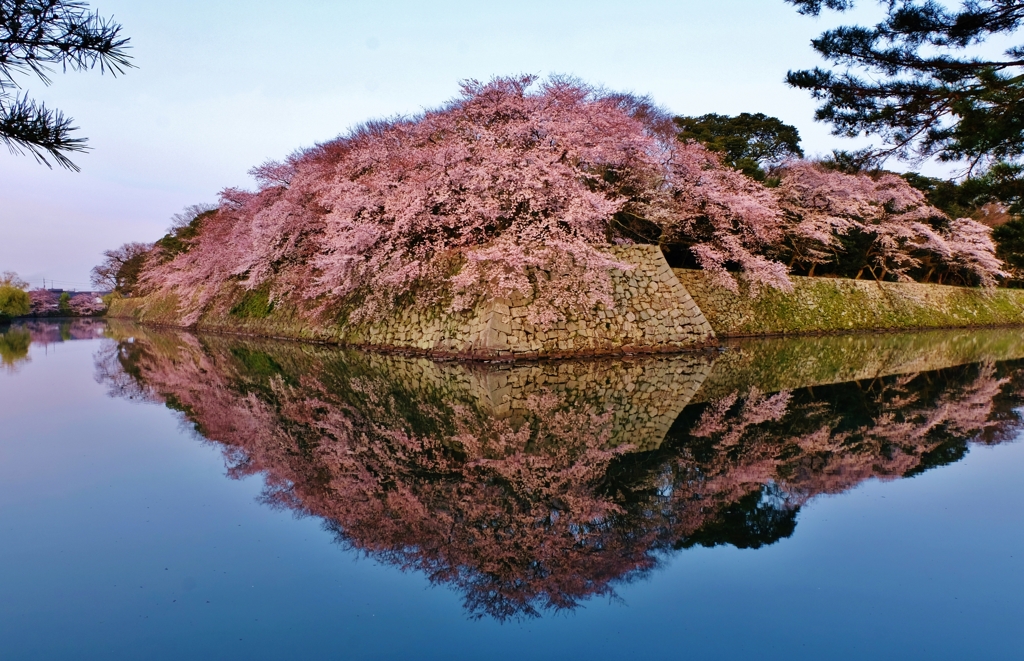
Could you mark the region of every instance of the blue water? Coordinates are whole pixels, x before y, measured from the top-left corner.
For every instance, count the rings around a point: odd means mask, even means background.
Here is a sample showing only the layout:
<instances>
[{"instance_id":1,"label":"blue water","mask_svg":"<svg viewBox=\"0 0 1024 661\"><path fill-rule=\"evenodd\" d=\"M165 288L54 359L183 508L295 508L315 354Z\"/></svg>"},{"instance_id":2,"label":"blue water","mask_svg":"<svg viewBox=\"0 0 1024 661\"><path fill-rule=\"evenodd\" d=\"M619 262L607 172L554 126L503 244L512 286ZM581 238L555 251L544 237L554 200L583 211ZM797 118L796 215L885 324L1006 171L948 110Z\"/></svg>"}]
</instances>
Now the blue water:
<instances>
[{"instance_id":1,"label":"blue water","mask_svg":"<svg viewBox=\"0 0 1024 661\"><path fill-rule=\"evenodd\" d=\"M0 368L0 659L565 659L569 658L838 659L1020 659L1024 652L1024 444L1012 438L993 445L972 445L964 458L905 479L867 480L836 495L817 495L799 509L794 533L755 549L727 544L665 552L657 569L614 584L616 595L582 600L579 607L520 618L471 617L457 588L346 546L317 517L263 504L264 475L228 478L221 446L202 437L182 415L157 402L109 396L109 384L96 382L96 355L111 339L34 342L27 355Z\"/></svg>"}]
</instances>

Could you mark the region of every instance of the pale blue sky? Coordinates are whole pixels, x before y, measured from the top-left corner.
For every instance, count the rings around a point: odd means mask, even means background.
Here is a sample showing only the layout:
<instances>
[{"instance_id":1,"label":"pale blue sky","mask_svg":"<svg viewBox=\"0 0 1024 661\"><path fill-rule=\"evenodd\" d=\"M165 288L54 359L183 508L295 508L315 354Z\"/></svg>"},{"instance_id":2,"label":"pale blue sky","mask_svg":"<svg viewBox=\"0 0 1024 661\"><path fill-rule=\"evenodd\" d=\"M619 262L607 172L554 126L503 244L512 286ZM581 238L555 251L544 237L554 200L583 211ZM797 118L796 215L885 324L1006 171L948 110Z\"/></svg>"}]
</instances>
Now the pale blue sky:
<instances>
[{"instance_id":1,"label":"pale blue sky","mask_svg":"<svg viewBox=\"0 0 1024 661\"><path fill-rule=\"evenodd\" d=\"M499 4L476 2L249 2L218 0L165 2L104 0L90 4L123 24L137 68L117 79L96 72L56 74L51 88L25 77L27 91L72 116L94 150L76 157L81 173L45 169L28 157L0 153L0 270L14 269L37 285L43 276L83 288L102 251L130 240L152 241L162 235L172 215L188 204L215 201L222 187L253 185L246 170L261 162L336 136L354 124L374 117L413 113L455 96L459 80L522 73L567 73L612 89L647 94L672 112L682 114L765 112L799 127L809 155L849 145L812 120L814 101L782 83L786 70L819 64L808 42L828 26L857 19L858 15L805 18L781 0L634 0L630 2L535 0Z\"/></svg>"}]
</instances>

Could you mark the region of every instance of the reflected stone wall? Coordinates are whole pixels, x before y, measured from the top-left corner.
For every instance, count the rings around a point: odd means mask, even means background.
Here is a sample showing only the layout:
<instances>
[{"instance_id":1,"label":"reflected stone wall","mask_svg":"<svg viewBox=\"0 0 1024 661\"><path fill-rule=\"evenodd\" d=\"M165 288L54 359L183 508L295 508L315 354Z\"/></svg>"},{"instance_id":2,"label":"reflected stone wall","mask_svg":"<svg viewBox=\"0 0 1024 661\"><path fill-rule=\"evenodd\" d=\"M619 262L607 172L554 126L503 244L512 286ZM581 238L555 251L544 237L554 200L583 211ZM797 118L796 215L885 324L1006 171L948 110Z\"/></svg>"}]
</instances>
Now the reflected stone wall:
<instances>
[{"instance_id":1,"label":"reflected stone wall","mask_svg":"<svg viewBox=\"0 0 1024 661\"><path fill-rule=\"evenodd\" d=\"M210 364L210 369L244 378L237 364L274 365L287 380L317 379L318 387L343 392L366 390L371 381L376 389L400 394L411 410L423 407L423 416L436 415L432 408L461 406L481 420L507 420L514 429L529 423L536 414L535 395L555 397L554 408L569 410L584 409L612 416L606 447L632 446L630 451L645 451L658 447L682 409L688 405L712 371L716 355L704 352L658 356L647 355L507 363L435 361L426 357L354 351L322 346L215 335L193 336L110 321L110 335L121 338L131 337L152 364L164 366L183 363ZM159 374L173 375L173 369L150 369L149 385L155 385ZM360 396L349 399L349 404L357 407ZM406 410L403 414L414 419L418 414ZM176 387L188 387L186 380Z\"/></svg>"},{"instance_id":2,"label":"reflected stone wall","mask_svg":"<svg viewBox=\"0 0 1024 661\"><path fill-rule=\"evenodd\" d=\"M482 415L510 421L514 427L527 423L533 414L531 396L544 392L556 395L560 406L570 408L588 407L599 412L610 412L613 419L608 447L630 444L636 451L644 451L658 447L681 410L688 404L712 370L713 358L707 354L685 354L662 357L637 356L628 358L496 364L437 362L424 358L368 354L367 358L372 370L388 380L400 383L413 392L428 393L452 402L472 402Z\"/></svg>"},{"instance_id":3,"label":"reflected stone wall","mask_svg":"<svg viewBox=\"0 0 1024 661\"><path fill-rule=\"evenodd\" d=\"M972 330L941 330L911 333L887 333L805 337L751 338L730 340L716 360L714 369L695 398L695 402L714 400L734 392L749 392L752 387L768 393L820 385L863 380L892 375L923 372L976 362L1013 360L1024 357L1024 333L1019 329L976 329Z\"/></svg>"},{"instance_id":4,"label":"reflected stone wall","mask_svg":"<svg viewBox=\"0 0 1024 661\"><path fill-rule=\"evenodd\" d=\"M402 391L412 403L436 402L469 407L479 419L506 419L516 427L529 421L533 395L540 393L557 396L559 406L570 409L584 408L613 415L608 447L630 445L639 452L658 448L681 410L688 405L756 391L770 393L821 385L866 380L892 375L917 373L977 362L1010 360L1024 357L1024 335L1015 329L981 329L970 331L939 331L899 334L876 334L791 338L756 338L731 340L723 351L655 356L647 355L501 363L438 361L425 357L344 350L320 345L297 344L213 335L200 336L204 354L224 367L236 360L241 348L266 355L288 373L301 376L329 368L351 380L371 380L388 389ZM135 335L146 338L144 346L172 353L183 350L178 334L110 321L111 334L120 338Z\"/></svg>"}]
</instances>

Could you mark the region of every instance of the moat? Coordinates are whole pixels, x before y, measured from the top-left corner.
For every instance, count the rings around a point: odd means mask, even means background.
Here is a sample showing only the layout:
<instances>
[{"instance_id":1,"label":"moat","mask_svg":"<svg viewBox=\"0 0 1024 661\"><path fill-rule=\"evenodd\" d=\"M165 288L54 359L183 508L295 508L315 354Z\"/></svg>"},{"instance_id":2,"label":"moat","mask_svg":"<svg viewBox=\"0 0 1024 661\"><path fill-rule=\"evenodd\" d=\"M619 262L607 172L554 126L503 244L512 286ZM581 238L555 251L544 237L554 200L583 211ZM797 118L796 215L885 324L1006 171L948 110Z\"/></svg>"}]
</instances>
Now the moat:
<instances>
[{"instance_id":1,"label":"moat","mask_svg":"<svg viewBox=\"0 0 1024 661\"><path fill-rule=\"evenodd\" d=\"M114 320L47 321L0 326L0 647L9 658L148 659L433 658L620 658L661 655L675 658L856 659L1012 658L1024 643L1019 623L1024 607L1024 340L1019 328L726 341L722 351L491 364L378 354L317 345L160 330Z\"/></svg>"}]
</instances>

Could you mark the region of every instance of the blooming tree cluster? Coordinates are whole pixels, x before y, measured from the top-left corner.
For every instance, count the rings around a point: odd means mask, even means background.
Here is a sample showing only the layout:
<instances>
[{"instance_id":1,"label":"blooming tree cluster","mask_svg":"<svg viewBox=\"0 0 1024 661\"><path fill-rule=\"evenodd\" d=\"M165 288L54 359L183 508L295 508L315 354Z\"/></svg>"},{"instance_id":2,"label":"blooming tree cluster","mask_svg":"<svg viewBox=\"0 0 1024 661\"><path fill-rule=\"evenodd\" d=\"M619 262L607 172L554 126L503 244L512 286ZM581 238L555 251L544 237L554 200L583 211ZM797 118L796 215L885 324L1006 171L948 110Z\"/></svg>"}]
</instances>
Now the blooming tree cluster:
<instances>
[{"instance_id":1,"label":"blooming tree cluster","mask_svg":"<svg viewBox=\"0 0 1024 661\"><path fill-rule=\"evenodd\" d=\"M46 289L38 289L28 292L31 304L31 315L36 316L97 316L103 313L107 307L103 300L95 292L68 292L60 294Z\"/></svg>"},{"instance_id":2,"label":"blooming tree cluster","mask_svg":"<svg viewBox=\"0 0 1024 661\"><path fill-rule=\"evenodd\" d=\"M7 271L0 274L0 321L28 314L30 310L30 299L25 290L29 285L14 272Z\"/></svg>"},{"instance_id":3,"label":"blooming tree cluster","mask_svg":"<svg viewBox=\"0 0 1024 661\"><path fill-rule=\"evenodd\" d=\"M692 246L701 263L732 285L726 264L747 271L754 281L787 287L784 266L760 254L779 233L782 219L770 191L720 163L718 156L698 145L677 143L667 118L635 98L603 93L573 81L555 78L539 84L533 76L464 83L461 97L420 117L368 124L346 136L253 170L260 191L225 190L219 212L206 220L191 248L169 260L152 259L145 278L151 288L177 289L181 299L200 309L223 281L236 280L253 289L272 279L276 296L297 291L316 302L350 297L359 301L354 318L371 318L414 289L418 303L433 304L448 291L457 310L489 296L534 298L535 320L548 321L601 304L613 306L608 269L629 268L608 251L615 242L681 240Z\"/></svg>"},{"instance_id":4,"label":"blooming tree cluster","mask_svg":"<svg viewBox=\"0 0 1024 661\"><path fill-rule=\"evenodd\" d=\"M860 259L857 275L879 279L950 278L962 283L992 285L1002 272L986 227L967 219L949 219L926 202L922 194L896 175L844 174L804 160L783 165L778 188L769 187L723 164L720 155L694 142L678 140L671 119L644 99L603 92L570 79L523 77L464 82L460 97L421 116L368 123L347 135L252 170L260 188L254 192L227 188L216 211L199 206L178 219L172 232L147 253L141 279L142 291L174 292L182 303L185 323L194 323L228 283L289 300L301 311L343 313L354 322L379 319L398 304L466 310L485 298L507 298L527 303L531 322L545 324L589 311L599 304L614 308L609 270L631 268L614 257L614 244L652 243L679 249L725 287L736 292L740 273L754 296L762 285L790 291L789 270L813 274L816 266Z\"/></svg>"},{"instance_id":5,"label":"blooming tree cluster","mask_svg":"<svg viewBox=\"0 0 1024 661\"><path fill-rule=\"evenodd\" d=\"M813 275L816 267L835 264L845 258L852 259L857 279L868 273L875 279L911 280L914 272L927 283L935 274L950 276L962 283L992 286L1003 273L988 226L967 218L951 219L927 202L923 193L895 174L847 174L810 161L794 161L781 168L781 182L777 190L779 203L788 218L783 241L776 248L790 263ZM860 238L857 255L849 255L853 241L843 240Z\"/></svg>"},{"instance_id":6,"label":"blooming tree cluster","mask_svg":"<svg viewBox=\"0 0 1024 661\"><path fill-rule=\"evenodd\" d=\"M101 291L114 292L123 295L131 295L138 282L139 276L144 266L149 251L153 248L152 244L137 242L129 242L116 249L104 251L104 258L102 263L94 267L91 272L91 283Z\"/></svg>"}]
</instances>

